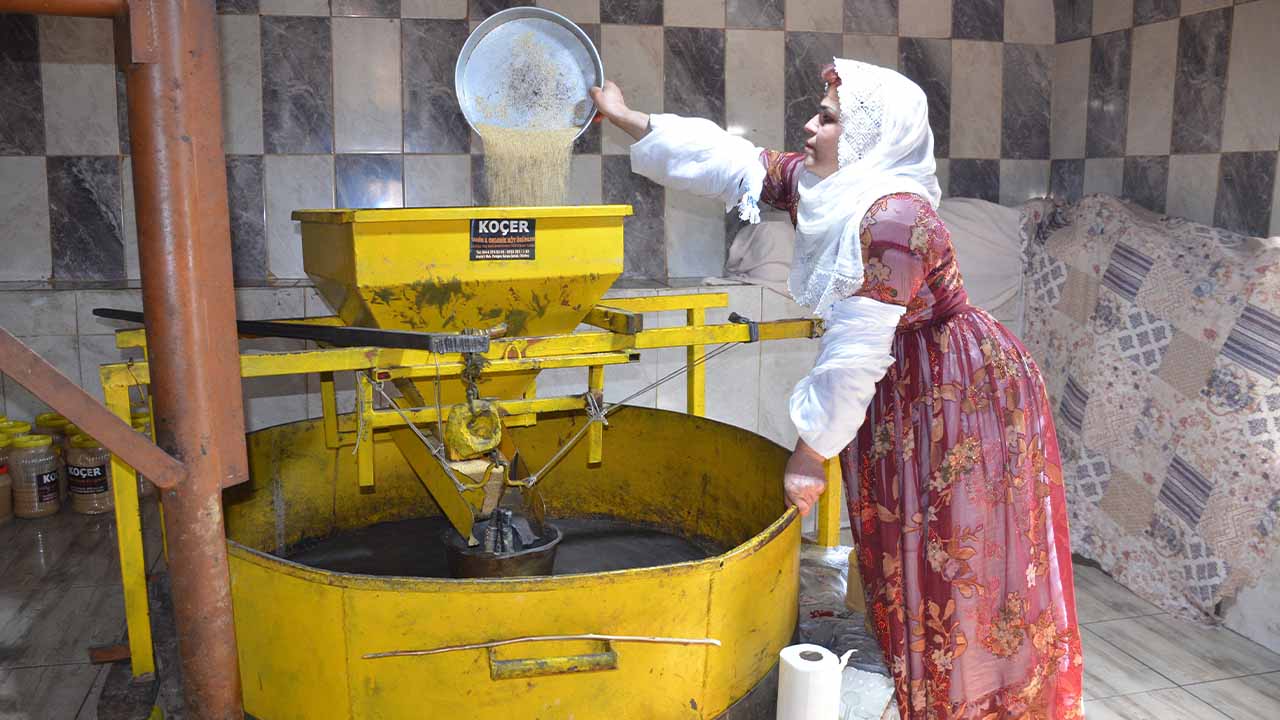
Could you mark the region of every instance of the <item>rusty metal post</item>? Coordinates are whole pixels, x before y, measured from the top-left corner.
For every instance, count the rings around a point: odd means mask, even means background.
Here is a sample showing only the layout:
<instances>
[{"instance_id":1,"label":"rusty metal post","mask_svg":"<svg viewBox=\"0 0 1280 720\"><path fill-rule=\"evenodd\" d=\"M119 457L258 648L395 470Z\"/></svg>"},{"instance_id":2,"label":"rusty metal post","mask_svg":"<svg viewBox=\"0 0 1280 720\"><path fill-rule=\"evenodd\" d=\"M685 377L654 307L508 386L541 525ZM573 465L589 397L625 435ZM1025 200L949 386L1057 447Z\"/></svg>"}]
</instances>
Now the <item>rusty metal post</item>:
<instances>
[{"instance_id":1,"label":"rusty metal post","mask_svg":"<svg viewBox=\"0 0 1280 720\"><path fill-rule=\"evenodd\" d=\"M128 7L128 0L3 0L0 4L0 12L109 18L124 15Z\"/></svg>"},{"instance_id":2,"label":"rusty metal post","mask_svg":"<svg viewBox=\"0 0 1280 720\"><path fill-rule=\"evenodd\" d=\"M211 0L132 0L128 28L119 23L117 32L131 41L127 83L141 270L157 443L186 465L188 478L162 494L175 619L177 627L188 717L204 720L243 719L221 494L222 488L248 479L232 273L215 5Z\"/></svg>"}]
</instances>

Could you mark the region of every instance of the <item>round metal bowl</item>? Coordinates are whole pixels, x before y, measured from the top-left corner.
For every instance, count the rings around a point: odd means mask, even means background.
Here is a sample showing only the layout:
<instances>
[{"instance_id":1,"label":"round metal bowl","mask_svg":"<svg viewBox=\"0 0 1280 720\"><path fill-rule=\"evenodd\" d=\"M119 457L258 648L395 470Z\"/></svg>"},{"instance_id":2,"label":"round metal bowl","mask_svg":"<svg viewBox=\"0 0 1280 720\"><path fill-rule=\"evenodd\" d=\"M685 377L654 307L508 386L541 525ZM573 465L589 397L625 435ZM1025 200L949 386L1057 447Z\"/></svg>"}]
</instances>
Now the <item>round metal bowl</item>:
<instances>
[{"instance_id":1,"label":"round metal bowl","mask_svg":"<svg viewBox=\"0 0 1280 720\"><path fill-rule=\"evenodd\" d=\"M444 541L451 573L456 578L500 578L542 576L550 576L553 572L557 548L563 537L562 531L554 525L547 523L545 527L546 536L536 545L517 552L496 555L477 548L470 548L457 532L450 528L444 532Z\"/></svg>"},{"instance_id":2,"label":"round metal bowl","mask_svg":"<svg viewBox=\"0 0 1280 720\"><path fill-rule=\"evenodd\" d=\"M588 128L596 112L588 92L590 87L604 85L603 61L592 41L580 27L560 14L537 7L516 7L496 13L481 23L469 36L460 53L455 69L455 89L462 112L474 131L480 124L521 129L556 129L537 126L531 110L533 97L554 90L562 106L554 112L555 127L579 127L579 136ZM518 43L529 39L547 54L556 69L557 87L553 89L519 81L523 64L528 62L527 53L519 52Z\"/></svg>"}]
</instances>

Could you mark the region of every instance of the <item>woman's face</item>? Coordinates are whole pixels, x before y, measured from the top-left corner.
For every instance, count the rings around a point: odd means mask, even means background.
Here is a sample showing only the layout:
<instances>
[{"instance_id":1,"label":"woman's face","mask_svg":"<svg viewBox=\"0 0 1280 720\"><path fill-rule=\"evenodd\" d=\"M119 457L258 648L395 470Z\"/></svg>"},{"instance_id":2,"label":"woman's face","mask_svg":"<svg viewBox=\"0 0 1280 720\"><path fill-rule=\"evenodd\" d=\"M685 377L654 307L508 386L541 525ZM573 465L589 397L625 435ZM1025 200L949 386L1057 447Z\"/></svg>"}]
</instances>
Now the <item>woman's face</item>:
<instances>
[{"instance_id":1,"label":"woman's face","mask_svg":"<svg viewBox=\"0 0 1280 720\"><path fill-rule=\"evenodd\" d=\"M805 145L805 168L824 179L838 171L838 142L842 129L839 120L839 100L836 86L831 86L821 101L818 113L805 125L805 130L809 137Z\"/></svg>"}]
</instances>

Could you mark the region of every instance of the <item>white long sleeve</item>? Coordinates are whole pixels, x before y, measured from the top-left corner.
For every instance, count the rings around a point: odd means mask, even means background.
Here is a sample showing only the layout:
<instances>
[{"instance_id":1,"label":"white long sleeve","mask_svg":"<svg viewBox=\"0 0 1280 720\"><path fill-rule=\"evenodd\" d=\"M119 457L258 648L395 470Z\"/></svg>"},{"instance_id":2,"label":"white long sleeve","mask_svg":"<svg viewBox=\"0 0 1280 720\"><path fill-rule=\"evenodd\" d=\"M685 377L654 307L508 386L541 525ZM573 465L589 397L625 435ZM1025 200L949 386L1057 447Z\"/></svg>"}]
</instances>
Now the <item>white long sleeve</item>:
<instances>
[{"instance_id":1,"label":"white long sleeve","mask_svg":"<svg viewBox=\"0 0 1280 720\"><path fill-rule=\"evenodd\" d=\"M825 458L834 457L852 441L863 422L875 392L875 386L894 361L891 350L898 323L906 308L862 297L850 297L836 303L832 309L815 366L794 388L790 402L790 415L803 441Z\"/></svg>"},{"instance_id":2,"label":"white long sleeve","mask_svg":"<svg viewBox=\"0 0 1280 720\"><path fill-rule=\"evenodd\" d=\"M667 114L650 115L650 132L630 148L632 171L670 189L722 200L728 212L738 205L741 219L754 223L759 222L758 202L762 192L766 171L760 157L763 150L745 139L731 134L710 121Z\"/></svg>"}]
</instances>

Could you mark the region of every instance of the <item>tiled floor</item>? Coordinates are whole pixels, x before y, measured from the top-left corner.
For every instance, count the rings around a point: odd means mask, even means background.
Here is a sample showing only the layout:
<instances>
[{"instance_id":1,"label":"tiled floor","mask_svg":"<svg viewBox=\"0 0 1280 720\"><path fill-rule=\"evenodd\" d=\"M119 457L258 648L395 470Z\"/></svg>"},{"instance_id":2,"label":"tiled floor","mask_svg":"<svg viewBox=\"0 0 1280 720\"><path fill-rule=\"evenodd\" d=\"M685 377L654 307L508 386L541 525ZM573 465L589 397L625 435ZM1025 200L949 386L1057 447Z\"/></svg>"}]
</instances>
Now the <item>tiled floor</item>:
<instances>
[{"instance_id":1,"label":"tiled floor","mask_svg":"<svg viewBox=\"0 0 1280 720\"><path fill-rule=\"evenodd\" d=\"M16 521L0 528L0 720L95 720L97 692L105 678L105 669L87 664L87 648L120 640L124 625L114 527L110 517L93 518L66 513L39 521ZM1086 714L1089 720L1280 720L1280 656L1226 629L1201 627L1167 616L1091 567L1076 566L1077 600L1086 657ZM144 511L144 524L150 531L159 528L154 504ZM155 533L148 533L149 564L160 562Z\"/></svg>"}]
</instances>

